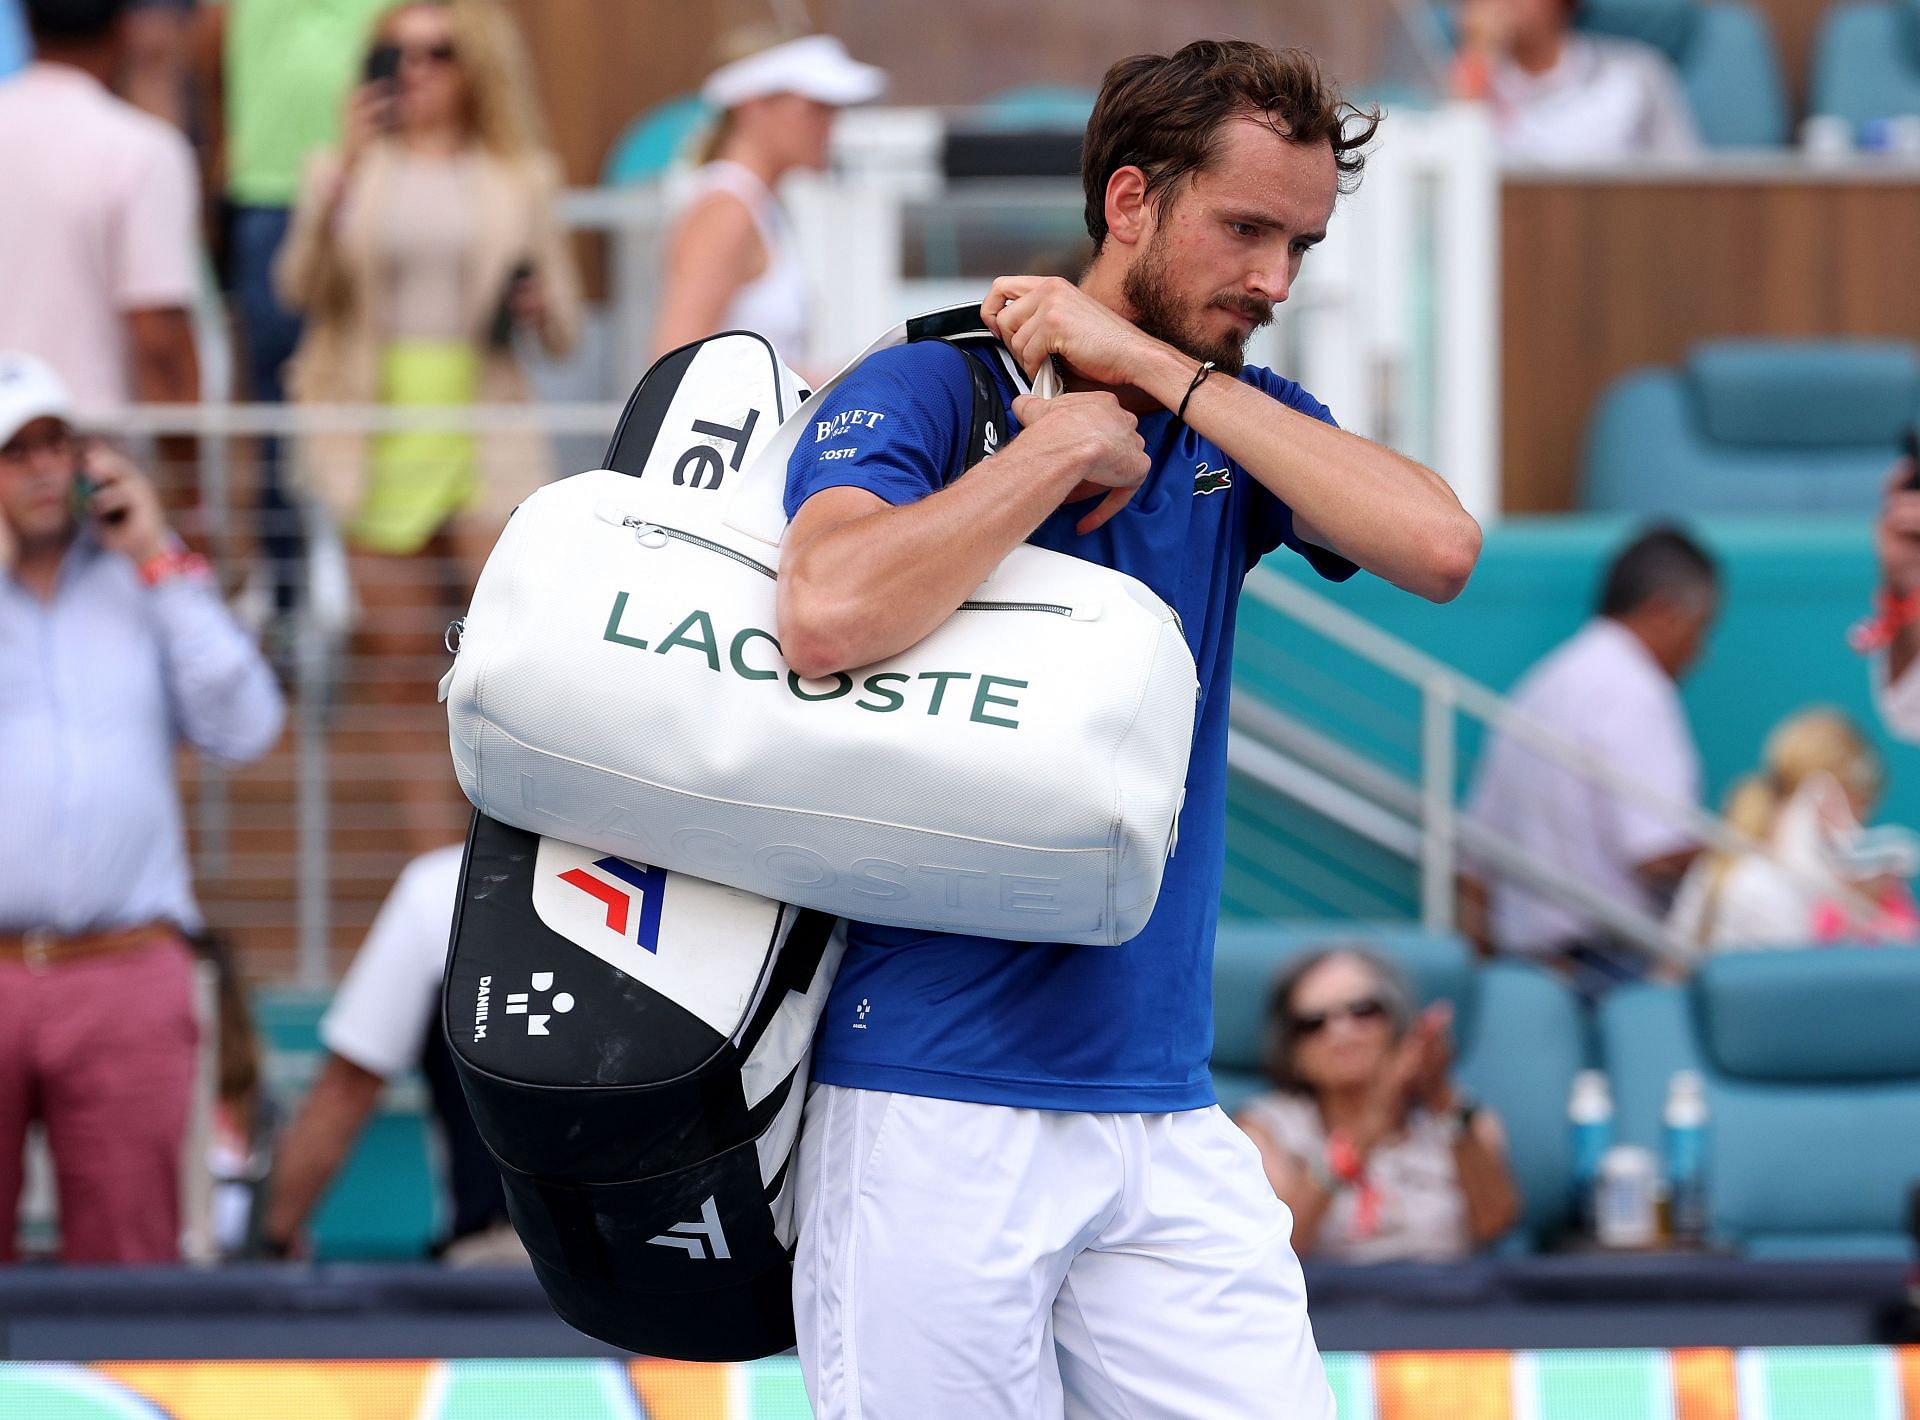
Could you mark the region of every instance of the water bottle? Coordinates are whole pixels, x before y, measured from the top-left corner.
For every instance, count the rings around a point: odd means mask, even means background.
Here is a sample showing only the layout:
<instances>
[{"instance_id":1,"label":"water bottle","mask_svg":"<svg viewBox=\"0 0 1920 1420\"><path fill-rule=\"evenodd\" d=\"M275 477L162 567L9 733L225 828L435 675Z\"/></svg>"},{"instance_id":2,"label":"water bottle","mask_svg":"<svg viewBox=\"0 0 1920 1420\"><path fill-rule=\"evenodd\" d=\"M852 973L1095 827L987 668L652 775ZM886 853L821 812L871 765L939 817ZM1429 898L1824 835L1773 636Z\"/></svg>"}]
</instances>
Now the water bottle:
<instances>
[{"instance_id":1,"label":"water bottle","mask_svg":"<svg viewBox=\"0 0 1920 1420\"><path fill-rule=\"evenodd\" d=\"M1660 1164L1653 1151L1636 1145L1616 1145L1607 1150L1601 1162L1597 1193L1596 1239L1602 1247L1639 1250L1653 1248L1659 1242L1659 1216L1658 1203Z\"/></svg>"},{"instance_id":2,"label":"water bottle","mask_svg":"<svg viewBox=\"0 0 1920 1420\"><path fill-rule=\"evenodd\" d=\"M1568 1113L1571 1129L1572 1213L1579 1236L1592 1239L1596 1230L1596 1192L1602 1159L1611 1144L1613 1105L1607 1076L1599 1070L1585 1070L1575 1075L1569 1100Z\"/></svg>"},{"instance_id":3,"label":"water bottle","mask_svg":"<svg viewBox=\"0 0 1920 1420\"><path fill-rule=\"evenodd\" d=\"M1708 1112L1704 1083L1697 1071L1685 1070L1674 1073L1670 1080L1663 1114L1665 1167L1669 1231L1673 1245L1681 1247L1699 1247L1706 1241L1708 1217L1706 1155Z\"/></svg>"}]
</instances>

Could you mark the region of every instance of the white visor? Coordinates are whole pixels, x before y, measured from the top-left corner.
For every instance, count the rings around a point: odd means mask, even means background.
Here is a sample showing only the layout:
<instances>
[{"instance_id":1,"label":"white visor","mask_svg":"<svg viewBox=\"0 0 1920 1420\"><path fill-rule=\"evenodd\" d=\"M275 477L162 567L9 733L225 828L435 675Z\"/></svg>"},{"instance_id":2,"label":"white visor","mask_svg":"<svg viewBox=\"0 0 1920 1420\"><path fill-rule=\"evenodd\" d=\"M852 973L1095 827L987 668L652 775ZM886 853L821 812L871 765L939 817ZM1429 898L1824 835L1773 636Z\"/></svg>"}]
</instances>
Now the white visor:
<instances>
[{"instance_id":1,"label":"white visor","mask_svg":"<svg viewBox=\"0 0 1920 1420\"><path fill-rule=\"evenodd\" d=\"M40 418L52 417L67 421L71 420L72 400L67 388L50 366L35 356L17 352L0 352L0 446L7 444L27 425Z\"/></svg>"},{"instance_id":2,"label":"white visor","mask_svg":"<svg viewBox=\"0 0 1920 1420\"><path fill-rule=\"evenodd\" d=\"M702 88L702 98L715 109L725 110L754 99L790 93L823 103L843 107L872 101L884 92L888 81L882 69L853 60L837 37L813 35L768 48L722 67L709 76Z\"/></svg>"}]
</instances>

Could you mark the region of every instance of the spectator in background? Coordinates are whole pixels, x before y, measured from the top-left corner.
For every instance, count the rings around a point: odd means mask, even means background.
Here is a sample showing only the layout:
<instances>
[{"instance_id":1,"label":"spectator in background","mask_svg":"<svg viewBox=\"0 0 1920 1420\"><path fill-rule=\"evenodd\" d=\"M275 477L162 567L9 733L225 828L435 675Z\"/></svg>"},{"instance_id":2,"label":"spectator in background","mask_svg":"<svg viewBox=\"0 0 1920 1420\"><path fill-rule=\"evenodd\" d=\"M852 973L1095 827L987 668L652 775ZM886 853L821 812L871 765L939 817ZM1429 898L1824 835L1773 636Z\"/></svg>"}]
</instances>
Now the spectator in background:
<instances>
[{"instance_id":1,"label":"spectator in background","mask_svg":"<svg viewBox=\"0 0 1920 1420\"><path fill-rule=\"evenodd\" d=\"M192 34L197 0L129 0L125 54L119 91L130 102L186 134L192 135Z\"/></svg>"},{"instance_id":2,"label":"spectator in background","mask_svg":"<svg viewBox=\"0 0 1920 1420\"><path fill-rule=\"evenodd\" d=\"M1854 634L1857 647L1875 656L1872 677L1878 708L1889 732L1909 742L1920 743L1920 670L1914 669L1920 658L1920 490L1914 486L1920 475L1912 452L1898 461L1890 473L1882 510L1874 531L1881 582L1875 615Z\"/></svg>"},{"instance_id":3,"label":"spectator in background","mask_svg":"<svg viewBox=\"0 0 1920 1420\"><path fill-rule=\"evenodd\" d=\"M1861 941L1913 942L1920 937L1920 914L1905 880L1918 866L1912 836L1901 829L1863 829L1879 801L1884 781L1879 757L1850 719L1837 710L1816 707L1785 719L1767 738L1761 769L1733 786L1724 812L1730 827L1756 842L1751 851L1705 854L1689 872L1676 899L1671 923L1677 934L1708 949L1783 948Z\"/></svg>"},{"instance_id":4,"label":"spectator in background","mask_svg":"<svg viewBox=\"0 0 1920 1420\"><path fill-rule=\"evenodd\" d=\"M1346 1262L1458 1260L1502 1237L1519 1216L1519 1200L1507 1163L1503 1129L1491 1111L1474 1103L1451 1079L1450 1008L1440 1003L1415 1016L1411 984L1394 964L1363 948L1339 947L1302 956L1282 969L1270 993L1264 1064L1274 1089L1249 1101L1236 1120L1258 1146L1270 1183L1294 1215L1293 1249L1303 1257Z\"/></svg>"},{"instance_id":5,"label":"spectator in background","mask_svg":"<svg viewBox=\"0 0 1920 1420\"><path fill-rule=\"evenodd\" d=\"M842 107L876 99L886 87L882 70L853 61L837 38L814 34L758 50L719 68L705 82L701 95L721 116L705 147L703 161L676 196L678 214L666 244L667 256L653 344L655 356L725 329L747 329L764 336L788 363L799 368L811 358L812 302L801 257L774 190L787 172L825 170L833 121Z\"/></svg>"},{"instance_id":6,"label":"spectator in background","mask_svg":"<svg viewBox=\"0 0 1920 1420\"><path fill-rule=\"evenodd\" d=\"M25 70L0 83L0 268L12 274L9 298L0 304L0 349L29 350L51 364L82 409L110 407L135 399L163 403L192 402L199 398L199 375L191 313L200 278L198 181L192 150L179 131L111 95L106 88L124 56L124 0L25 0L37 57ZM163 442L161 457L169 465L191 462L191 443Z\"/></svg>"},{"instance_id":7,"label":"spectator in background","mask_svg":"<svg viewBox=\"0 0 1920 1420\"><path fill-rule=\"evenodd\" d=\"M1714 562L1696 542L1675 528L1658 527L1640 534L1616 555L1606 574L1596 618L1524 675L1511 694L1514 711L1684 810L1701 802L1701 764L1676 684L1697 661L1718 607L1718 579ZM1472 820L1527 849L1569 878L1614 901L1661 916L1700 847L1691 829L1674 813L1655 812L1640 800L1624 798L1537 753L1509 728L1496 728L1483 754L1466 815ZM1481 944L1547 961L1566 973L1585 994L1596 997L1615 982L1643 977L1651 966L1637 949L1613 937L1589 915L1543 898L1496 874L1471 870L1464 884L1462 922Z\"/></svg>"},{"instance_id":8,"label":"spectator in background","mask_svg":"<svg viewBox=\"0 0 1920 1420\"><path fill-rule=\"evenodd\" d=\"M392 0L223 0L205 7L208 47L221 58L216 71L203 78L212 95L213 127L223 145L226 200L226 266L237 336L242 398L276 404L285 398L283 372L299 341L300 321L273 289L272 268L288 230L304 164L312 154L338 144L341 108L360 71L372 23ZM294 608L303 545L296 503L289 494L277 439L262 440L257 505L259 541L268 558L277 613Z\"/></svg>"},{"instance_id":9,"label":"spectator in background","mask_svg":"<svg viewBox=\"0 0 1920 1420\"><path fill-rule=\"evenodd\" d=\"M463 847L454 844L424 853L402 870L321 1024L320 1033L328 1052L319 1074L281 1146L263 1232L263 1248L271 1255L286 1256L305 1251L303 1232L326 1189L342 1167L389 1080L417 1064L424 1069L443 1132L451 1208L450 1230L441 1255L454 1264L524 1261L525 1254L506 1219L504 1193L496 1165L473 1125L438 1018L440 988L458 893Z\"/></svg>"},{"instance_id":10,"label":"spectator in background","mask_svg":"<svg viewBox=\"0 0 1920 1420\"><path fill-rule=\"evenodd\" d=\"M278 734L283 709L271 671L219 601L204 560L187 553L168 528L155 489L131 464L96 447L82 449L69 423L69 396L49 367L30 356L0 355L0 816L0 1261L11 1260L26 1128L36 1116L45 1122L54 1155L65 1258L73 1262L167 1262L178 1257L181 1161L197 1035L187 934L200 929L175 781L175 748L182 740L208 756L239 763L264 754Z\"/></svg>"},{"instance_id":11,"label":"spectator in background","mask_svg":"<svg viewBox=\"0 0 1920 1420\"><path fill-rule=\"evenodd\" d=\"M525 56L509 15L491 0L401 4L380 17L374 42L396 52L398 79L367 82L350 95L342 147L311 162L276 271L277 289L307 319L287 384L299 402L441 407L526 401L530 392L512 343L519 328L561 353L575 340L581 317L580 283L558 217L559 165L541 144ZM538 432L471 434L429 430L375 435L328 433L299 441L299 478L345 529L363 616L362 643L370 664L393 668L438 653L443 627L464 601L509 511L552 475L550 451ZM447 774L433 780L398 777L410 840L417 851L446 840ZM432 706L432 681L405 672L368 677L382 707ZM391 754L403 754L409 726L383 716Z\"/></svg>"},{"instance_id":12,"label":"spectator in background","mask_svg":"<svg viewBox=\"0 0 1920 1420\"><path fill-rule=\"evenodd\" d=\"M1692 113L1667 57L1650 46L1627 39L1581 33L1572 28L1580 0L1463 0L1458 11L1459 49L1452 78L1456 96L1489 104L1501 153L1506 159L1553 164L1684 157L1697 153L1700 145Z\"/></svg>"}]
</instances>

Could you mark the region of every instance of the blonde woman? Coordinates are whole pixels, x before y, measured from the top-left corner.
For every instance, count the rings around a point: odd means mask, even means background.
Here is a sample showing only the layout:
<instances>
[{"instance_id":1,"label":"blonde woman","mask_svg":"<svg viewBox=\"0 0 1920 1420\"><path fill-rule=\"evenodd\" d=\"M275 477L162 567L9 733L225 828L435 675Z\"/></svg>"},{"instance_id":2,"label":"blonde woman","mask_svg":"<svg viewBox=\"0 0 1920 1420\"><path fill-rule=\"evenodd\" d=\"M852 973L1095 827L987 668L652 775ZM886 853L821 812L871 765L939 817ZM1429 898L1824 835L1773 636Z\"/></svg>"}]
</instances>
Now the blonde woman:
<instances>
[{"instance_id":1,"label":"blonde woman","mask_svg":"<svg viewBox=\"0 0 1920 1420\"><path fill-rule=\"evenodd\" d=\"M1730 826L1759 845L1754 851L1708 854L1694 865L1676 898L1671 925L1686 938L1712 950L1800 947L1844 941L1914 942L1920 935L1920 918L1906 880L1917 868L1914 839L1902 829L1863 829L1879 801L1884 779L1879 758L1856 725L1839 710L1815 707L1782 721L1767 738L1761 769L1734 785L1724 810Z\"/></svg>"},{"instance_id":2,"label":"blonde woman","mask_svg":"<svg viewBox=\"0 0 1920 1420\"><path fill-rule=\"evenodd\" d=\"M556 215L559 164L542 145L523 49L509 17L493 0L398 4L374 25L365 81L350 97L341 148L312 161L274 274L283 299L307 317L287 382L293 399L306 403L460 406L525 401L530 391L514 352L516 333L563 353L575 340L580 318L579 280ZM303 487L339 525L352 552L370 694L382 705L432 705L432 677L423 670L452 608L460 605L510 508L553 474L546 440L535 432L470 435L430 430L381 434L329 433L301 439L296 464ZM444 841L449 827L442 784L430 780L403 788L412 847L423 850ZM383 715L380 733L399 734L406 727Z\"/></svg>"},{"instance_id":3,"label":"blonde woman","mask_svg":"<svg viewBox=\"0 0 1920 1420\"><path fill-rule=\"evenodd\" d=\"M724 329L747 329L762 335L796 369L810 357L811 297L798 249L774 190L788 172L824 170L833 122L842 107L877 98L886 84L882 70L854 61L835 37L814 34L753 51L713 72L701 94L721 115L706 143L702 163L676 192L677 218L668 239L661 303L653 343L656 356Z\"/></svg>"}]
</instances>

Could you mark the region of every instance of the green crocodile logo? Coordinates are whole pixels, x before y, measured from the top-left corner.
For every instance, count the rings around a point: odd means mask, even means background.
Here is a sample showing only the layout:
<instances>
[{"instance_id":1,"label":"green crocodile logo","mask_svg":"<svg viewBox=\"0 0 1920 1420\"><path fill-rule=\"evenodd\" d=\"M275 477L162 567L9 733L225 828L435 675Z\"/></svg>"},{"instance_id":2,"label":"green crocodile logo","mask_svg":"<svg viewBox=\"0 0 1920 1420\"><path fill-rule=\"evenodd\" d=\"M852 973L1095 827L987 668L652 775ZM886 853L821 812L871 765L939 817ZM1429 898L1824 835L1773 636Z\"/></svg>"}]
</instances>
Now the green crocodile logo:
<instances>
[{"instance_id":1,"label":"green crocodile logo","mask_svg":"<svg viewBox=\"0 0 1920 1420\"><path fill-rule=\"evenodd\" d=\"M1231 469L1211 470L1208 464L1203 461L1196 471L1194 479L1194 494L1198 496L1211 494L1231 487Z\"/></svg>"}]
</instances>

